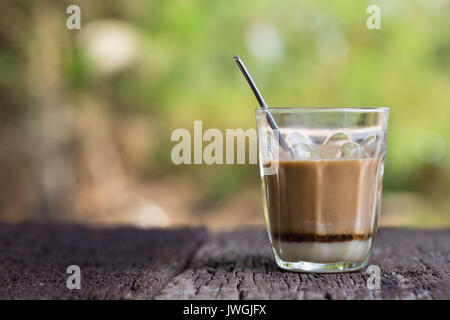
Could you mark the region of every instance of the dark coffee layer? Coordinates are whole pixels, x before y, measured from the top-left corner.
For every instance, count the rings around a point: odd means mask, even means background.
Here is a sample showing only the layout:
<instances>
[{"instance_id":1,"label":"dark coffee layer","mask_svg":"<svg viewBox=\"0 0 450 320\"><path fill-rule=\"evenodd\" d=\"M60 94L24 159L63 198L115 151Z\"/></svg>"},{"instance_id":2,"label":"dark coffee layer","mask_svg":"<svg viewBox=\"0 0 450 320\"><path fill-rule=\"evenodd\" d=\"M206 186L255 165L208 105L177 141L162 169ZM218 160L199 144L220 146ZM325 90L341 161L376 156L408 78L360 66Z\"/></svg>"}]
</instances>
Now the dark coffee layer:
<instances>
[{"instance_id":1,"label":"dark coffee layer","mask_svg":"<svg viewBox=\"0 0 450 320\"><path fill-rule=\"evenodd\" d=\"M364 234L334 234L328 235L308 234L286 233L280 233L272 232L272 239L279 240L287 242L320 242L324 243L329 242L340 242L356 240L363 241L367 240L372 237L372 233Z\"/></svg>"}]
</instances>

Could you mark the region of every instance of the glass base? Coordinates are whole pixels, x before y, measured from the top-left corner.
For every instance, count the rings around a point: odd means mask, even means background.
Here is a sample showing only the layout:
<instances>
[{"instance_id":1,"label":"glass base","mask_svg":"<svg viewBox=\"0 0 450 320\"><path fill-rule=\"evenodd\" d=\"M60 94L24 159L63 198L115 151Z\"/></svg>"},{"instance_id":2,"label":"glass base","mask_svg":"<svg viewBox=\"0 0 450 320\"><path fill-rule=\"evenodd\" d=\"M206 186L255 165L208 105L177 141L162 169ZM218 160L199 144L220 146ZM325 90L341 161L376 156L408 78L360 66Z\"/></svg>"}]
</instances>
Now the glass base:
<instances>
[{"instance_id":1,"label":"glass base","mask_svg":"<svg viewBox=\"0 0 450 320\"><path fill-rule=\"evenodd\" d=\"M362 262L353 262L347 261L331 263L319 263L303 261L292 262L288 262L284 261L278 257L275 251L274 255L276 263L280 268L288 271L310 273L335 273L352 272L357 271L363 268L368 264L369 256Z\"/></svg>"}]
</instances>

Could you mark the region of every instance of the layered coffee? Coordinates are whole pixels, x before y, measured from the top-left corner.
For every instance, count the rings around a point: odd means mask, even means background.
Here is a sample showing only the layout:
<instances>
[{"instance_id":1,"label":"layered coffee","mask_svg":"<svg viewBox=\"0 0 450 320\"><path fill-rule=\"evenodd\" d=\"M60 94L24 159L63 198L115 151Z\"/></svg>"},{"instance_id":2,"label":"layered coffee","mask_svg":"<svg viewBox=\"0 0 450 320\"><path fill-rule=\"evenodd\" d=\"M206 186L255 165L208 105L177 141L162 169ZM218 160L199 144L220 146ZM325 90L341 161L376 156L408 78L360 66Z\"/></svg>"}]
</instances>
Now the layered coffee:
<instances>
[{"instance_id":1,"label":"layered coffee","mask_svg":"<svg viewBox=\"0 0 450 320\"><path fill-rule=\"evenodd\" d=\"M363 159L307 160L278 161L276 174L264 176L264 185L266 201L266 219L272 244L276 254L281 260L288 262L306 261L318 263L334 263L344 261L361 262L365 260L370 250L373 233L375 229L378 191L378 178L382 160L373 158Z\"/></svg>"}]
</instances>

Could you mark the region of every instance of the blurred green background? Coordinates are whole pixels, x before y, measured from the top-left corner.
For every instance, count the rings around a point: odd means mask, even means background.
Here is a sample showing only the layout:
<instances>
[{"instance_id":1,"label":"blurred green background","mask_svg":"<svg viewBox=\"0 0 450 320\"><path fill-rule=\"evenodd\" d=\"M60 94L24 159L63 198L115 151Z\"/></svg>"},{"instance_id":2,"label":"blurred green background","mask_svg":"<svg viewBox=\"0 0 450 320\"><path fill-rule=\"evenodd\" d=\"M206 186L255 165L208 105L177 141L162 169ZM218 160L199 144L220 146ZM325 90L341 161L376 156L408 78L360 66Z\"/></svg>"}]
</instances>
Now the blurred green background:
<instances>
[{"instance_id":1,"label":"blurred green background","mask_svg":"<svg viewBox=\"0 0 450 320\"><path fill-rule=\"evenodd\" d=\"M103 0L91 1L1 0L0 8L0 221L15 222L32 219L46 219L115 225L128 224L145 227L186 225L205 225L215 230L263 222L259 173L256 165L172 165L170 152L175 143L170 141L171 132L178 127L193 131L193 120L203 120L203 128L255 128L255 100L231 59L235 53L242 57L270 106L387 106L391 108L385 169L382 224L425 228L450 226L450 163L449 159L450 127L450 0L320 1L209 1ZM68 30L66 9L71 3L81 7L81 30ZM366 8L372 4L380 6L382 30L368 30Z\"/></svg>"}]
</instances>

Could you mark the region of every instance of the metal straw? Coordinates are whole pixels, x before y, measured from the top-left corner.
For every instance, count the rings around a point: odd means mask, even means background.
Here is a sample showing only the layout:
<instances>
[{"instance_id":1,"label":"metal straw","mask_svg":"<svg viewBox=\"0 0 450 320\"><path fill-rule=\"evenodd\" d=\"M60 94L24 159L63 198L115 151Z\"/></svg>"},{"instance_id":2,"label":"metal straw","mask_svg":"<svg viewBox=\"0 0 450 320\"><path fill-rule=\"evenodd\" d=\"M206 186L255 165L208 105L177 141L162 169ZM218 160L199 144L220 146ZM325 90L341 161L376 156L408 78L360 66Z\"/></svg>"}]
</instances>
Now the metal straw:
<instances>
[{"instance_id":1,"label":"metal straw","mask_svg":"<svg viewBox=\"0 0 450 320\"><path fill-rule=\"evenodd\" d=\"M234 60L243 75L248 83L262 109L267 109L267 106L262 96L259 92L254 82L245 67L239 56L235 55ZM294 158L294 152L292 148L288 144L280 132L278 127L270 112L267 110L265 110L266 118L270 127L274 130L278 137L279 142L282 148L287 151L291 154L292 158Z\"/></svg>"}]
</instances>

